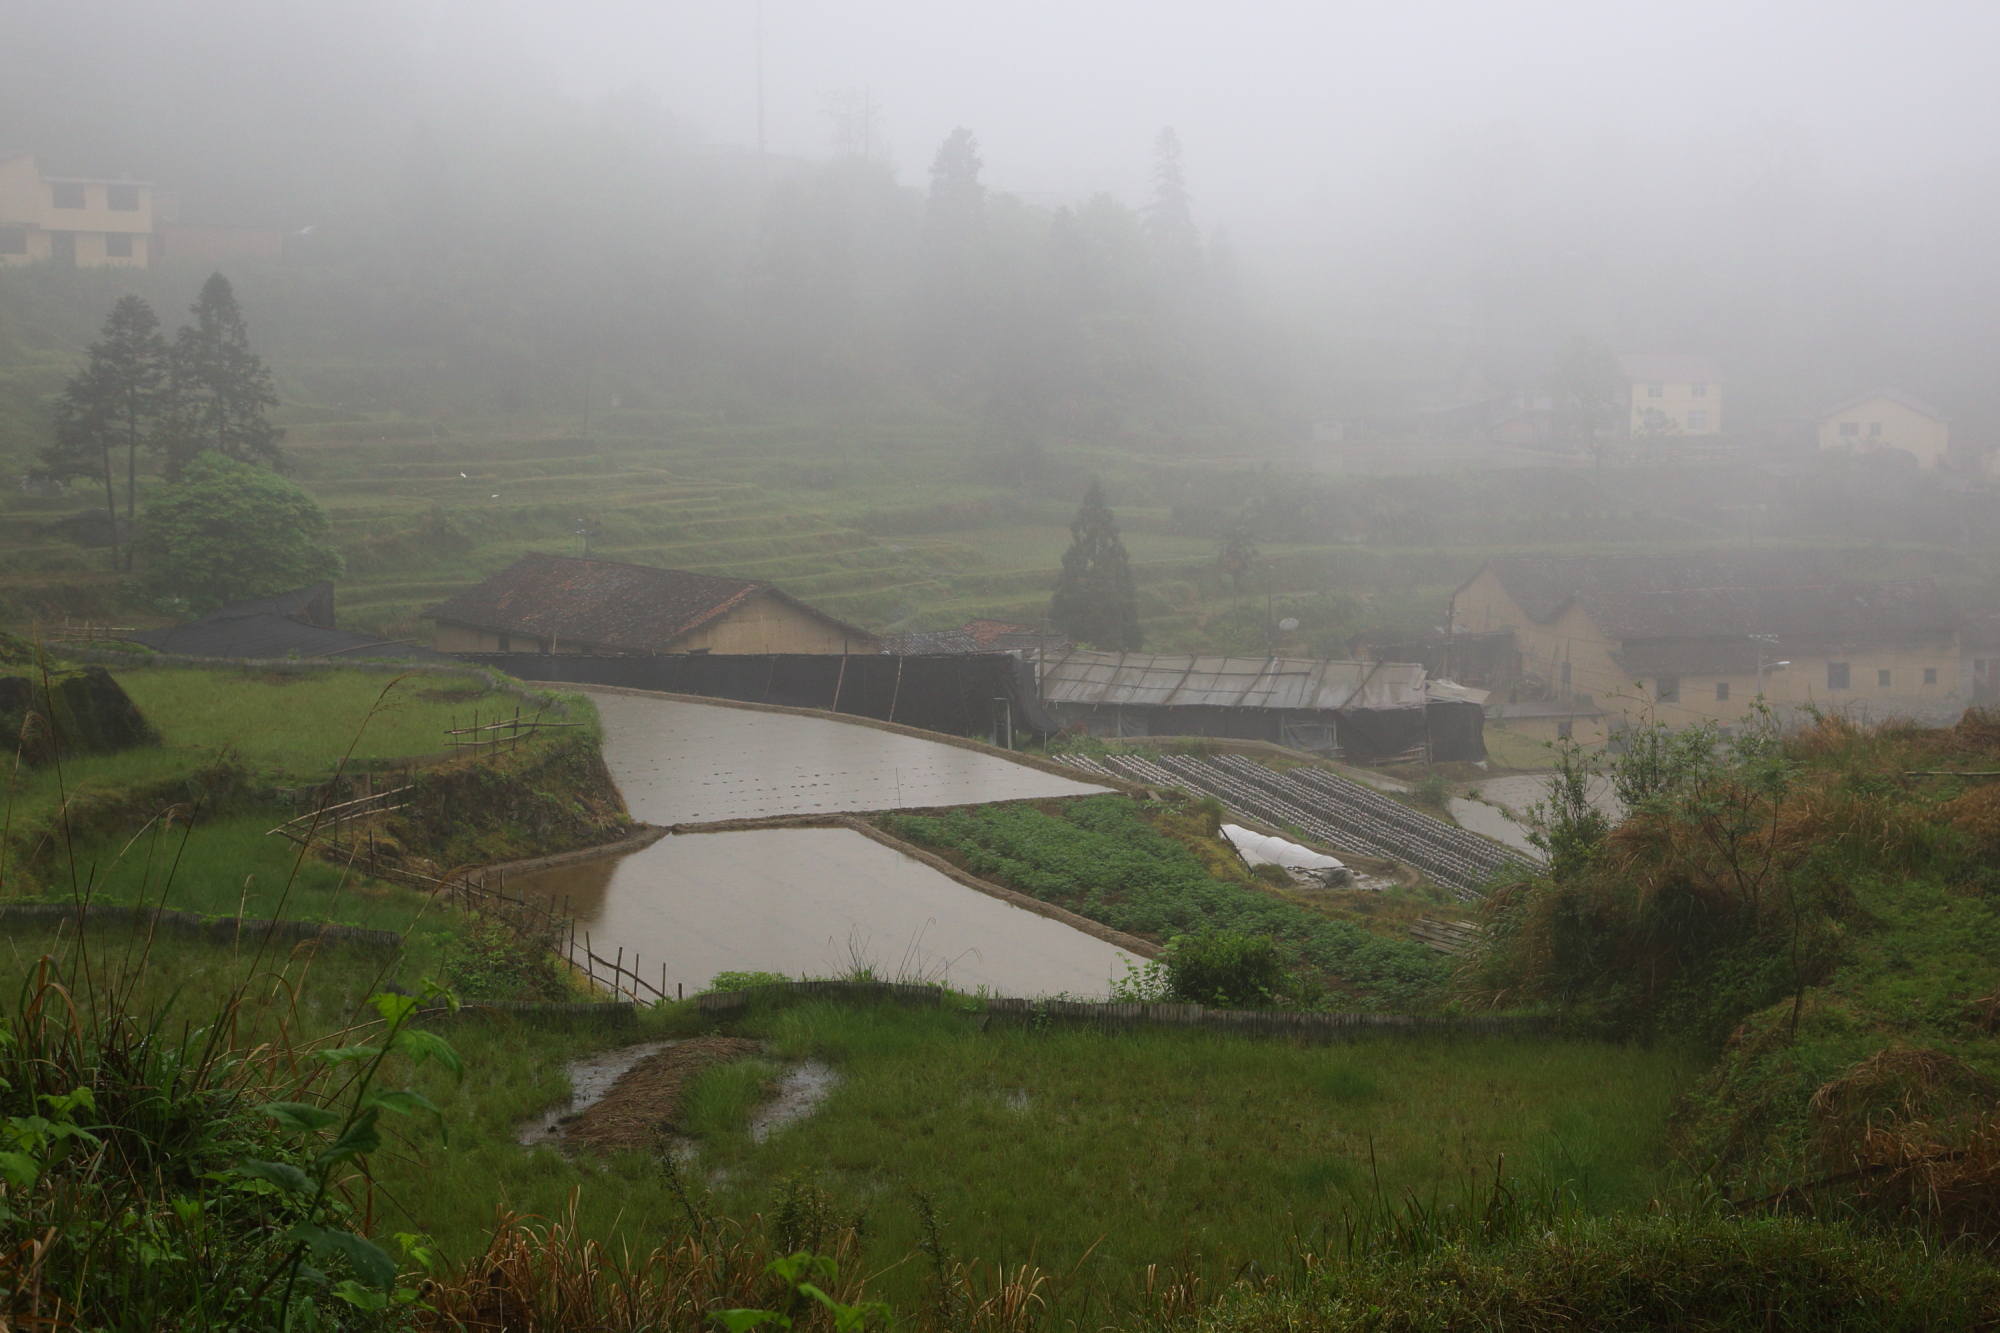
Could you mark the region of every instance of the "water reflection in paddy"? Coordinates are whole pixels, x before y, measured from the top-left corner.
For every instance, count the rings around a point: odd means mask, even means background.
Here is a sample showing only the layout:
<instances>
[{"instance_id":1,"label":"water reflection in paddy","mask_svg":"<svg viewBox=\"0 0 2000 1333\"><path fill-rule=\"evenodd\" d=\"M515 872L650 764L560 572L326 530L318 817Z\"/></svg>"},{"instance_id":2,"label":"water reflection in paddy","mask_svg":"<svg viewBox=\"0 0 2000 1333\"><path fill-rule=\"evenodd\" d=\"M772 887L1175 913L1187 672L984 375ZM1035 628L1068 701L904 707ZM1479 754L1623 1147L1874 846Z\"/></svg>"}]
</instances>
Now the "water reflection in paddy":
<instances>
[{"instance_id":1,"label":"water reflection in paddy","mask_svg":"<svg viewBox=\"0 0 2000 1333\"><path fill-rule=\"evenodd\" d=\"M843 721L618 694L591 693L605 727L604 757L634 818L659 825L777 815L889 809L1092 794L1104 787L1044 772L998 756Z\"/></svg>"},{"instance_id":2,"label":"water reflection in paddy","mask_svg":"<svg viewBox=\"0 0 2000 1333\"><path fill-rule=\"evenodd\" d=\"M858 956L887 978L915 973L962 988L1019 996L1059 993L1103 997L1112 978L1123 975L1125 955L1108 943L961 885L925 866L845 828L676 835L621 859L590 862L507 879L508 890L568 911L592 937L600 955L622 946L628 966L636 953L646 976L657 979L663 963L668 993L679 983L691 993L722 971L772 971L794 976L843 974Z\"/></svg>"}]
</instances>

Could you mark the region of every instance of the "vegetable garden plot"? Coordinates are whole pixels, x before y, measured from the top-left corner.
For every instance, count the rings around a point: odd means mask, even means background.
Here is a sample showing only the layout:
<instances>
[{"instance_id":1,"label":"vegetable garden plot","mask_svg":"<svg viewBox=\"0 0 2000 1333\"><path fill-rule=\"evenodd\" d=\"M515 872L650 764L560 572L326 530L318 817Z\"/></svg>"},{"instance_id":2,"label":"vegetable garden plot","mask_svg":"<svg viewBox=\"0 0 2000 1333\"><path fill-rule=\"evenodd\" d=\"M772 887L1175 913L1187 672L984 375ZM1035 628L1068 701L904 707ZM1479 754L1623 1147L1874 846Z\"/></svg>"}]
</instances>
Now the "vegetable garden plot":
<instances>
[{"instance_id":1,"label":"vegetable garden plot","mask_svg":"<svg viewBox=\"0 0 2000 1333\"><path fill-rule=\"evenodd\" d=\"M1336 848L1405 862L1464 899L1476 899L1495 873L1527 859L1512 849L1424 815L1374 790L1323 769L1303 767L1280 773L1239 755L1208 757L1115 754L1095 759L1063 755L1063 761L1079 768L1216 797L1230 809L1272 825L1293 827Z\"/></svg>"}]
</instances>

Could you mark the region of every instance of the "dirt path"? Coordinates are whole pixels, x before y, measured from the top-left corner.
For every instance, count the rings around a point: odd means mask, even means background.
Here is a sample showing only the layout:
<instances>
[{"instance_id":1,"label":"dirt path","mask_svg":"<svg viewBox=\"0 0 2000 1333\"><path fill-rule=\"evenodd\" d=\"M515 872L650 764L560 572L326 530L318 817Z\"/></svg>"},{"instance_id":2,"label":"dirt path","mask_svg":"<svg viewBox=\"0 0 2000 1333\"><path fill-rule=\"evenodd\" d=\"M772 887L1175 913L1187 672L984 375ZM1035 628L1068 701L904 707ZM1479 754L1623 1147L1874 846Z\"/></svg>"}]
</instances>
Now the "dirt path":
<instances>
[{"instance_id":1,"label":"dirt path","mask_svg":"<svg viewBox=\"0 0 2000 1333\"><path fill-rule=\"evenodd\" d=\"M689 1039L642 1060L618 1078L606 1094L565 1126L564 1141L573 1149L605 1154L653 1148L679 1114L684 1087L697 1073L713 1065L726 1063L757 1053L760 1043L742 1038L705 1036Z\"/></svg>"}]
</instances>

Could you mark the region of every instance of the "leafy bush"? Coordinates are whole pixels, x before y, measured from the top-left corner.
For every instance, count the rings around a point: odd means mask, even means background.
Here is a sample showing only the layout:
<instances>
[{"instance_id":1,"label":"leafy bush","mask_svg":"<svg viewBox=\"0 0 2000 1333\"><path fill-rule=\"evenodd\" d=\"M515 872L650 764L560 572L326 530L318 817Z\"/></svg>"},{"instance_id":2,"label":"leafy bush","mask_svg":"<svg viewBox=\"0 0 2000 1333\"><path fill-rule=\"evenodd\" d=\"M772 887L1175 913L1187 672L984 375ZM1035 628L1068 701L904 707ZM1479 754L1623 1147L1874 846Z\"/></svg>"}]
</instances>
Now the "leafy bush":
<instances>
[{"instance_id":1,"label":"leafy bush","mask_svg":"<svg viewBox=\"0 0 2000 1333\"><path fill-rule=\"evenodd\" d=\"M1283 957L1270 938L1255 938L1233 931L1204 930L1193 935L1177 937L1162 955L1167 990L1173 999L1223 1008L1257 1008L1300 998L1300 989L1288 971Z\"/></svg>"},{"instance_id":2,"label":"leafy bush","mask_svg":"<svg viewBox=\"0 0 2000 1333\"><path fill-rule=\"evenodd\" d=\"M1452 794L1450 783L1443 774L1432 770L1412 786L1412 798L1423 804L1439 810L1448 809Z\"/></svg>"},{"instance_id":3,"label":"leafy bush","mask_svg":"<svg viewBox=\"0 0 2000 1333\"><path fill-rule=\"evenodd\" d=\"M457 995L468 1001L563 1000L573 998L561 964L548 949L493 920L479 920L464 932L444 937L441 950L444 973Z\"/></svg>"},{"instance_id":4,"label":"leafy bush","mask_svg":"<svg viewBox=\"0 0 2000 1333\"><path fill-rule=\"evenodd\" d=\"M1412 942L1388 938L1261 892L1213 879L1195 855L1147 825L1130 798L1109 795L1068 802L1058 816L1025 803L956 809L941 815L889 815L884 821L892 831L915 842L958 851L973 870L1119 930L1165 939L1209 929L1274 940L1304 964L1351 993L1342 1002L1383 1009L1417 1008L1434 1002L1449 973L1449 963L1440 955Z\"/></svg>"},{"instance_id":5,"label":"leafy bush","mask_svg":"<svg viewBox=\"0 0 2000 1333\"><path fill-rule=\"evenodd\" d=\"M766 971L725 971L715 974L703 992L728 992L745 990L760 986L784 984L793 979L783 974Z\"/></svg>"},{"instance_id":6,"label":"leafy bush","mask_svg":"<svg viewBox=\"0 0 2000 1333\"><path fill-rule=\"evenodd\" d=\"M145 505L139 545L150 580L163 592L182 599L199 613L230 601L297 587L342 572L341 558L323 539L331 526L324 508L296 484L270 471L212 452L203 452L187 465L180 478L157 492Z\"/></svg>"}]
</instances>

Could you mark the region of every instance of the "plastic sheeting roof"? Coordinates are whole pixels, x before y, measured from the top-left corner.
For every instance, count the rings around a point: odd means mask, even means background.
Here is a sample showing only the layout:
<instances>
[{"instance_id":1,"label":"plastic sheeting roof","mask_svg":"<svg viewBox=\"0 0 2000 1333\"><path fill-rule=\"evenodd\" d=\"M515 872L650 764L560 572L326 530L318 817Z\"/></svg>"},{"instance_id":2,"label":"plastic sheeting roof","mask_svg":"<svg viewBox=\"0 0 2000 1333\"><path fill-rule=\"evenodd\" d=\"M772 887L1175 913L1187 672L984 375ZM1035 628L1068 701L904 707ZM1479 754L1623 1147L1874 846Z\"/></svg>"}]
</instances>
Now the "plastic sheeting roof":
<instances>
[{"instance_id":1,"label":"plastic sheeting roof","mask_svg":"<svg viewBox=\"0 0 2000 1333\"><path fill-rule=\"evenodd\" d=\"M1426 671L1421 664L1356 661L1118 653L1071 650L1048 655L1041 672L1041 693L1046 702L1071 705L1192 706L1297 710L1420 709L1426 704Z\"/></svg>"}]
</instances>

